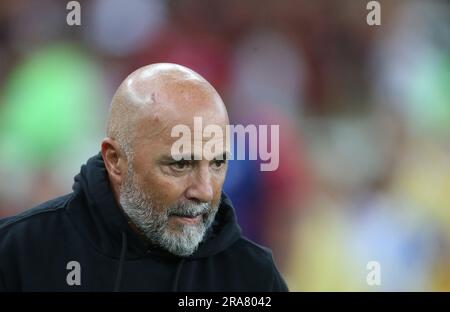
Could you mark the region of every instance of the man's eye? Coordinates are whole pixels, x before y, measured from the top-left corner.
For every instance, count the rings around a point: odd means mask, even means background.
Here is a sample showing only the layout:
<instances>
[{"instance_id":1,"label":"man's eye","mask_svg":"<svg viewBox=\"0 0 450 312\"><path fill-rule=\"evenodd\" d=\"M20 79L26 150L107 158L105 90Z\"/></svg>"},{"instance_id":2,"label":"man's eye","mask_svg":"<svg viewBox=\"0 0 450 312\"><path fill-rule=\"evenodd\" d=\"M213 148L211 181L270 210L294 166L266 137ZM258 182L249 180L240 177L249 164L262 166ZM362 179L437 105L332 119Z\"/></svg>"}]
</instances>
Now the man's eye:
<instances>
[{"instance_id":1,"label":"man's eye","mask_svg":"<svg viewBox=\"0 0 450 312\"><path fill-rule=\"evenodd\" d=\"M185 160L179 160L181 161L177 161L171 164L172 167L177 170L183 170L189 167L190 163L189 161Z\"/></svg>"},{"instance_id":2,"label":"man's eye","mask_svg":"<svg viewBox=\"0 0 450 312\"><path fill-rule=\"evenodd\" d=\"M226 161L227 160L221 160L215 159L217 160L213 160L213 166L216 168L220 168L225 165Z\"/></svg>"}]
</instances>

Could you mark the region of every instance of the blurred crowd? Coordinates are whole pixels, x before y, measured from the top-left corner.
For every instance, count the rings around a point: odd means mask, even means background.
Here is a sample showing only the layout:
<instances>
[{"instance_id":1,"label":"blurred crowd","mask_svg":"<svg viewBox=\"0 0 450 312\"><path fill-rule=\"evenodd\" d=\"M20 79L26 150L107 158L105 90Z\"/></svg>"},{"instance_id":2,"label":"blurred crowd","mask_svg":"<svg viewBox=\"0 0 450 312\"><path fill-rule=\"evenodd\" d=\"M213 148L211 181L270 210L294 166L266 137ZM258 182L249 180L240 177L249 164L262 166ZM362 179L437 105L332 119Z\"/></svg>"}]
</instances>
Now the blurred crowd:
<instances>
[{"instance_id":1,"label":"blurred crowd","mask_svg":"<svg viewBox=\"0 0 450 312\"><path fill-rule=\"evenodd\" d=\"M197 71L216 87L227 105L232 124L280 124L280 159L278 171L261 173L258 161L231 160L225 188L233 201L241 225L246 236L271 248L278 266L293 291L369 291L450 290L450 4L446 1L381 1L381 26L367 26L367 1L299 0L224 0L212 1L190 0L81 0L81 26L68 26L66 2L58 0L16 0L0 2L0 217L16 214L50 198L70 192L73 177L88 158L98 152L104 134L109 103L115 90L128 73L146 64L158 62L180 63ZM381 285L371 287L366 280L370 260L380 263Z\"/></svg>"}]
</instances>

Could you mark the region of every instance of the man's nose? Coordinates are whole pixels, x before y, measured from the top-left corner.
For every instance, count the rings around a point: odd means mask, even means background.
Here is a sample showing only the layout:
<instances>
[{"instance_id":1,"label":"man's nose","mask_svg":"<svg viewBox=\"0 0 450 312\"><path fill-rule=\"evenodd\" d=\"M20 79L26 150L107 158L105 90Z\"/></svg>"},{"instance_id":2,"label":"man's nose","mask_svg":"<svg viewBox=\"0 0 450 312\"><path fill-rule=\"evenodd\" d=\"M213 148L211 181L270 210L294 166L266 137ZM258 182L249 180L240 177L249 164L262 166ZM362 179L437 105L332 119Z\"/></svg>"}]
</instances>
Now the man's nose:
<instances>
[{"instance_id":1,"label":"man's nose","mask_svg":"<svg viewBox=\"0 0 450 312\"><path fill-rule=\"evenodd\" d=\"M191 184L186 192L186 197L190 200L201 202L205 202L210 203L213 198L213 189L212 184L211 175L208 170L201 170L193 175Z\"/></svg>"}]
</instances>

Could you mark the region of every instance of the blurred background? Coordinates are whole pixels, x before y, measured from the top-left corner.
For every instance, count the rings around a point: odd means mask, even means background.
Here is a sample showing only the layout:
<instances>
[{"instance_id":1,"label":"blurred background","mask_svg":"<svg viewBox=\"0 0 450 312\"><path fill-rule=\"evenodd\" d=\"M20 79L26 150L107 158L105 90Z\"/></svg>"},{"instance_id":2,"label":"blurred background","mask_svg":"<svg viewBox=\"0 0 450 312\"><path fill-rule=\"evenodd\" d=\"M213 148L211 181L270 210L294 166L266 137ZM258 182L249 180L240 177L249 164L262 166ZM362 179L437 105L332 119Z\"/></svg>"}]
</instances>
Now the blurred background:
<instances>
[{"instance_id":1,"label":"blurred background","mask_svg":"<svg viewBox=\"0 0 450 312\"><path fill-rule=\"evenodd\" d=\"M201 74L215 86L225 101L233 124L280 124L280 166L275 172L260 172L258 161L231 161L225 188L232 199L245 235L273 250L276 262L292 291L450 291L450 11L448 1L381 1L381 26L367 26L367 1L339 0L281 0L166 1L162 0L81 0L81 26L67 26L67 0L0 1L0 218L13 215L58 195L70 192L74 176L85 161L100 150L110 99L121 81L134 69L149 63L172 62L188 66ZM381 271L381 286L369 286L366 281L368 261L378 261Z\"/></svg>"}]
</instances>

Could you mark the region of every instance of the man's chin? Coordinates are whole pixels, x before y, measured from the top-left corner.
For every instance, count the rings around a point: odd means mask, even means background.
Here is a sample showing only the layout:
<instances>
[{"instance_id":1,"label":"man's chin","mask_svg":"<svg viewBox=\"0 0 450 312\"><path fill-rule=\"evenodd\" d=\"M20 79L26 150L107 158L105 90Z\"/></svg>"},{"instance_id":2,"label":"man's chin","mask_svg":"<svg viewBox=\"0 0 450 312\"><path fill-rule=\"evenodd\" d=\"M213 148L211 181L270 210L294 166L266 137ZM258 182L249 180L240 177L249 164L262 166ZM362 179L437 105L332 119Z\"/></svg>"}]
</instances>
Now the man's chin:
<instances>
[{"instance_id":1,"label":"man's chin","mask_svg":"<svg viewBox=\"0 0 450 312\"><path fill-rule=\"evenodd\" d=\"M191 235L194 233L198 233L205 232L206 230L204 222L202 219L198 221L194 221L188 220L189 221L182 220L181 221L179 217L170 217L169 220L168 227L167 229L169 234L176 236L182 236Z\"/></svg>"},{"instance_id":2,"label":"man's chin","mask_svg":"<svg viewBox=\"0 0 450 312\"><path fill-rule=\"evenodd\" d=\"M177 222L176 226L170 226L165 232L163 236L163 240L159 242L163 248L176 255L181 256L188 256L194 253L200 243L203 239L205 234L204 224L201 222L197 224L184 224Z\"/></svg>"}]
</instances>

